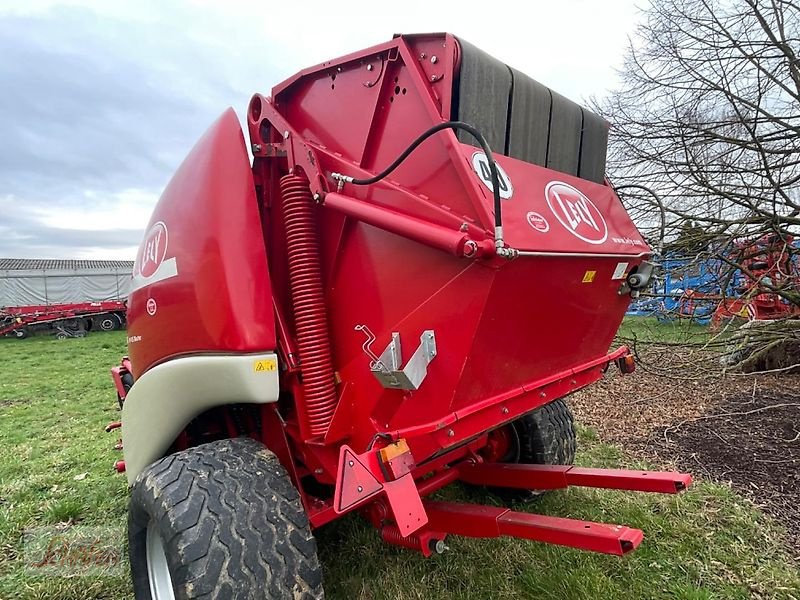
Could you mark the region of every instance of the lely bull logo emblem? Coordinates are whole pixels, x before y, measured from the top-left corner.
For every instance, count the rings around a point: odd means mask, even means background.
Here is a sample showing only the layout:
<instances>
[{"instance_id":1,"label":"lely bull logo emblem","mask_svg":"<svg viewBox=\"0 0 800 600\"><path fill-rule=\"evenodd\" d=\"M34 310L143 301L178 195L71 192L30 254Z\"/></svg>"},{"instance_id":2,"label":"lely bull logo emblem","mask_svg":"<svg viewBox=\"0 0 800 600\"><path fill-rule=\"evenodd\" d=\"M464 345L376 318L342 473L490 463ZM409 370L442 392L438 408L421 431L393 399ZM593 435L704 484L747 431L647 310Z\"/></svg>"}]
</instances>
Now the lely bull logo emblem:
<instances>
[{"instance_id":1,"label":"lely bull logo emblem","mask_svg":"<svg viewBox=\"0 0 800 600\"><path fill-rule=\"evenodd\" d=\"M176 257L167 258L169 239L168 229L164 222L160 221L152 225L140 247L134 267L131 288L132 292L146 287L154 283L177 276L178 272Z\"/></svg>"},{"instance_id":2,"label":"lely bull logo emblem","mask_svg":"<svg viewBox=\"0 0 800 600\"><path fill-rule=\"evenodd\" d=\"M168 239L168 235L166 227L163 222L157 222L148 233L140 251L140 259L139 264L142 277L150 277L155 273L165 257Z\"/></svg>"},{"instance_id":3,"label":"lely bull logo emblem","mask_svg":"<svg viewBox=\"0 0 800 600\"><path fill-rule=\"evenodd\" d=\"M607 239L608 229L605 219L593 202L575 187L559 181L552 181L545 187L545 196L548 205L554 215L564 228L578 238L591 244L602 244Z\"/></svg>"}]
</instances>

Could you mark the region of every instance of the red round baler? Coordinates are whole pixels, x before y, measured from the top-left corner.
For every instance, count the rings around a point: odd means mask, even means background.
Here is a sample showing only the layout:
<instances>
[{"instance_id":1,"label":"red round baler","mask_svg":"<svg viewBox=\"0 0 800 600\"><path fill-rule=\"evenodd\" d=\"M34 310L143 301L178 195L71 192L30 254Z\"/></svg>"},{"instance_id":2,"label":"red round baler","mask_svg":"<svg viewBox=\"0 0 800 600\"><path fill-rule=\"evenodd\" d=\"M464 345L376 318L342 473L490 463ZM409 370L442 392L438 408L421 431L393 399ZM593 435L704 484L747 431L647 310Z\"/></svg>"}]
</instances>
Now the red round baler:
<instances>
[{"instance_id":1,"label":"red round baler","mask_svg":"<svg viewBox=\"0 0 800 600\"><path fill-rule=\"evenodd\" d=\"M255 577L275 597L321 596L322 588L311 530L352 511L362 512L387 542L429 553L442 551L447 534L480 537L512 536L620 555L634 549L643 538L640 530L477 505L428 500L430 494L453 481L488 486L509 498L572 485L671 493L684 490L692 478L685 474L593 469L573 466L576 437L564 398L600 379L609 367L632 373L633 359L626 347L609 350L630 301L650 280L649 250L604 174L608 125L599 117L450 34L410 35L304 70L273 88L271 96L255 94L246 111L252 162L236 114L229 109L209 129L176 172L157 205L136 262L128 308L129 356L113 373L121 401L125 469L132 487L129 527L131 562L137 597L213 597L224 588L247 598Z\"/></svg>"}]
</instances>

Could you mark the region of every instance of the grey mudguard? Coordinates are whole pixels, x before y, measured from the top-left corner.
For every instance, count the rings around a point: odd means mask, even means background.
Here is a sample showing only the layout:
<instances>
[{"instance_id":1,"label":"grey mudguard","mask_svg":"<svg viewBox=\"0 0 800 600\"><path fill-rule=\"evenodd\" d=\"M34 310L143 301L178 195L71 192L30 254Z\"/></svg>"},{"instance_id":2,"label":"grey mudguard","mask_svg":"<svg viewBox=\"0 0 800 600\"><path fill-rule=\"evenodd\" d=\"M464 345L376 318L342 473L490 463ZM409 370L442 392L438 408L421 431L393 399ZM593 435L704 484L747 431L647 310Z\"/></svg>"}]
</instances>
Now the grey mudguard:
<instances>
[{"instance_id":1,"label":"grey mudguard","mask_svg":"<svg viewBox=\"0 0 800 600\"><path fill-rule=\"evenodd\" d=\"M198 415L217 406L239 403L265 404L278 401L279 392L277 355L272 352L241 355L204 355L176 358L152 368L137 379L127 395L122 412L122 435L127 478L131 484L144 468L163 456L180 432Z\"/></svg>"}]
</instances>

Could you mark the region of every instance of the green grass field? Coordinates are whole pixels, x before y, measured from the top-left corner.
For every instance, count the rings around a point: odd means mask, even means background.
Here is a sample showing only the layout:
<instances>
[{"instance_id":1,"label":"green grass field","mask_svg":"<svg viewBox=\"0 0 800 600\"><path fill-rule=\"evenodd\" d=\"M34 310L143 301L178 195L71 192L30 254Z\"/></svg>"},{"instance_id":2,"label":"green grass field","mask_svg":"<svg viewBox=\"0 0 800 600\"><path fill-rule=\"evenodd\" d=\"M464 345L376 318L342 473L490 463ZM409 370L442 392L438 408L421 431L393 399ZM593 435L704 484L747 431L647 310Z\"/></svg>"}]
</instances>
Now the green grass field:
<instances>
[{"instance_id":1,"label":"green grass field","mask_svg":"<svg viewBox=\"0 0 800 600\"><path fill-rule=\"evenodd\" d=\"M431 559L381 543L376 533L353 515L317 532L329 598L355 599L512 598L585 599L641 598L688 599L748 598L800 598L800 574L784 549L781 528L725 487L702 481L681 497L574 489L550 494L530 509L549 514L625 524L645 530L645 541L637 551L623 559L511 539L483 540L448 538L449 552ZM111 470L120 453L111 449L118 436L103 432L104 424L119 417L108 371L125 351L123 331L60 341L48 338L0 339L0 599L29 598L131 598L126 566L113 575L62 576L41 572L26 563L22 539L27 529L66 523L105 527L124 535L126 508L126 480ZM614 467L635 464L618 449L598 442L590 430L580 430L581 464ZM453 488L442 493L481 502L496 502L483 491Z\"/></svg>"},{"instance_id":2,"label":"green grass field","mask_svg":"<svg viewBox=\"0 0 800 600\"><path fill-rule=\"evenodd\" d=\"M661 324L655 317L625 317L617 335L621 338L636 338L641 341L649 342L684 343L695 343L705 341L710 337L709 328L688 320L675 320Z\"/></svg>"}]
</instances>

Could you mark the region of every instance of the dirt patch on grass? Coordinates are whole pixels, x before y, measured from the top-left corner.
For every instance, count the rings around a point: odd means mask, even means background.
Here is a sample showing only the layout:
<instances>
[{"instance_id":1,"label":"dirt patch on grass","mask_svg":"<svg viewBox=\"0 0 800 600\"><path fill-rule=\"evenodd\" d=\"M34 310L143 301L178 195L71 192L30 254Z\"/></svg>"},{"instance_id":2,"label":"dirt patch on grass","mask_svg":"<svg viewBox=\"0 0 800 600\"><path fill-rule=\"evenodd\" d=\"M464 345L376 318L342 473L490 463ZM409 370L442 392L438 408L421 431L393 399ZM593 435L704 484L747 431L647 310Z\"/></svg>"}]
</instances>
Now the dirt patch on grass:
<instances>
[{"instance_id":1,"label":"dirt patch on grass","mask_svg":"<svg viewBox=\"0 0 800 600\"><path fill-rule=\"evenodd\" d=\"M660 448L664 454L678 450L678 464L683 468L694 470L713 479L729 481L739 490L745 493L784 523L795 541L800 543L800 423L800 399L796 393L767 392L753 396L746 395L729 398L703 418L686 423L679 423L665 431L665 444Z\"/></svg>"},{"instance_id":2,"label":"dirt patch on grass","mask_svg":"<svg viewBox=\"0 0 800 600\"><path fill-rule=\"evenodd\" d=\"M571 404L578 420L595 429L603 440L616 443L646 459L675 467L715 481L727 482L784 524L789 532L791 547L800 548L800 391L800 377L795 375L725 376L714 375L683 381L664 375L667 357L661 356L657 374L641 368L631 377L621 377L611 374L596 386L573 396Z\"/></svg>"}]
</instances>

